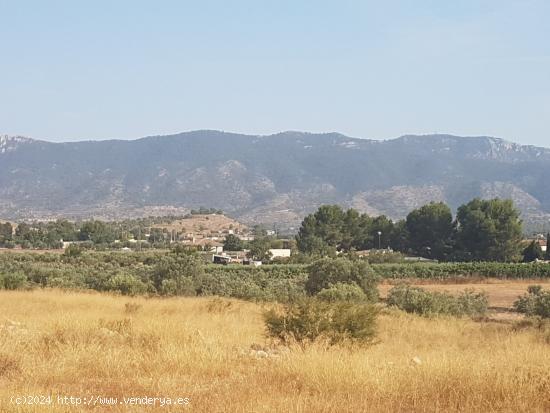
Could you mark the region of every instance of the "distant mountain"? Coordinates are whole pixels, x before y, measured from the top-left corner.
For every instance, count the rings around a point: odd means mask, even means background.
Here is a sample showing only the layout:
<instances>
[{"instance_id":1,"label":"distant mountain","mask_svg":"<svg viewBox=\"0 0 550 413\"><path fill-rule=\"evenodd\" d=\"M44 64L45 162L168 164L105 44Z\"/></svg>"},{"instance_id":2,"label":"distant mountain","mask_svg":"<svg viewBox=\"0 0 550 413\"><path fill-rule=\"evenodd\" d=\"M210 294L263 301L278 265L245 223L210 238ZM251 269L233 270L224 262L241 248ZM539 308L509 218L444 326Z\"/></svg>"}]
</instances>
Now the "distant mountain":
<instances>
[{"instance_id":1,"label":"distant mountain","mask_svg":"<svg viewBox=\"0 0 550 413\"><path fill-rule=\"evenodd\" d=\"M324 203L337 203L374 214L385 214L393 218L402 218L412 209L433 200L444 200L454 207L475 197L511 197L523 211L524 219L531 222L548 222L550 208L550 149L521 145L490 137L460 137L448 135L404 136L396 139L381 141L351 138L337 133L315 134L296 132L286 132L268 136L254 136L204 130L167 136L154 136L131 141L118 140L54 143L19 137L0 136L0 217L8 219L27 218L50 218L58 216L110 218L163 213L177 213L202 206L219 208L246 222L276 223L282 226L295 226L304 215Z\"/></svg>"}]
</instances>

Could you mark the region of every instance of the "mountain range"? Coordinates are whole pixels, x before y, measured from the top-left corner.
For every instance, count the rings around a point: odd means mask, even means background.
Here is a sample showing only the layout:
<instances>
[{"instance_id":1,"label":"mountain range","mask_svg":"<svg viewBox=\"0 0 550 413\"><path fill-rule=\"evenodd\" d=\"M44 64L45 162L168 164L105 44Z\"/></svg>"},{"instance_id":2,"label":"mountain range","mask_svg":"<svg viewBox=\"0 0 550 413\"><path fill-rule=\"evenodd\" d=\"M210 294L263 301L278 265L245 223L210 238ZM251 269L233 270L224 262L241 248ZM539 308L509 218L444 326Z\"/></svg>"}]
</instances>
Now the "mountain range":
<instances>
[{"instance_id":1,"label":"mountain range","mask_svg":"<svg viewBox=\"0 0 550 413\"><path fill-rule=\"evenodd\" d=\"M449 135L408 135L384 141L352 138L336 133L317 134L298 132L287 132L266 136L257 136L202 130L166 136L154 136L133 140L110 140L55 143L16 136L0 136L0 219L49 219L63 216L73 218L97 217L107 219L136 216L183 213L201 206L218 208L245 222L273 224L285 229L297 226L305 214L325 203L336 203L375 215L384 214L396 219L404 217L411 209L432 201L445 201L454 208L475 197L513 198L527 223L541 226L550 219L550 149L516 144L492 137L461 137Z\"/></svg>"}]
</instances>

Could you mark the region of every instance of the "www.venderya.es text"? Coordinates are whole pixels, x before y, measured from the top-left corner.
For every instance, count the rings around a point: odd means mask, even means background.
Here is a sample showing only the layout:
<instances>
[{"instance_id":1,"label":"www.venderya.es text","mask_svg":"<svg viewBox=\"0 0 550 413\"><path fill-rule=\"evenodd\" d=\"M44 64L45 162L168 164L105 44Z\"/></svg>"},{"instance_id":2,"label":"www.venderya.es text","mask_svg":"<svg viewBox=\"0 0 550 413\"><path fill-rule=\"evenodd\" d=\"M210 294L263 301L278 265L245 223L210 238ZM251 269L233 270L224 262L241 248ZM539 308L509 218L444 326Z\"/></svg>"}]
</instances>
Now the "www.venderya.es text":
<instances>
[{"instance_id":1,"label":"www.venderya.es text","mask_svg":"<svg viewBox=\"0 0 550 413\"><path fill-rule=\"evenodd\" d=\"M10 397L10 403L16 405L52 405L75 406L149 406L154 407L177 406L186 406L190 404L190 397L156 397L145 396L117 397L92 395L77 397L79 396L57 395L21 395Z\"/></svg>"}]
</instances>

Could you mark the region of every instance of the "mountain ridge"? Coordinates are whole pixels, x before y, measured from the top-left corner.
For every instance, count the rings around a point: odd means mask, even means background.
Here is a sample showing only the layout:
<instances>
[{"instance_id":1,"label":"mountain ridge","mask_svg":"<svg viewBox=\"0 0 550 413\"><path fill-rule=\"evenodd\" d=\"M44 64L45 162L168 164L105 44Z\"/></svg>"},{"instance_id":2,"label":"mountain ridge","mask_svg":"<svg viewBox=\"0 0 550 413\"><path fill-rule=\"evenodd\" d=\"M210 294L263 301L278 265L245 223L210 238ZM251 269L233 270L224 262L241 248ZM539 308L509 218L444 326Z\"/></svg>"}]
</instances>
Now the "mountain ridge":
<instances>
[{"instance_id":1,"label":"mountain ridge","mask_svg":"<svg viewBox=\"0 0 550 413\"><path fill-rule=\"evenodd\" d=\"M0 217L5 218L45 218L67 215L73 217L98 216L108 218L142 214L160 207L172 211L206 206L220 208L247 222L263 222L295 226L304 215L323 203L337 203L373 213L399 218L423 202L444 200L454 207L476 196L513 197L520 206L526 220L547 221L550 210L550 188L543 171L550 169L550 148L523 145L488 136L462 137L448 134L408 135L381 141L349 137L336 132L316 133L289 131L268 135L249 135L209 130L199 130L170 135L158 135L129 140L115 139L95 141L53 142L16 136L0 135Z\"/></svg>"}]
</instances>

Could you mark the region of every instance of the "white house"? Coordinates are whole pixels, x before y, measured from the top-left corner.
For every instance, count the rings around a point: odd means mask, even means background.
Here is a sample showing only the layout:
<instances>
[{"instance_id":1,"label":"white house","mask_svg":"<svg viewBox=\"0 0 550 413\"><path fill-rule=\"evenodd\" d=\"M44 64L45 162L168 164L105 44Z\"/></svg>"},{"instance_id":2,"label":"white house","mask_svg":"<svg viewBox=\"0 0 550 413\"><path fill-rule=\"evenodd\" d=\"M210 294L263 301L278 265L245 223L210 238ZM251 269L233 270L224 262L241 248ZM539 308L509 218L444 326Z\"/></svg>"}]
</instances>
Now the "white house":
<instances>
[{"instance_id":1,"label":"white house","mask_svg":"<svg viewBox=\"0 0 550 413\"><path fill-rule=\"evenodd\" d=\"M278 258L287 258L291 256L291 249L269 249L269 251L271 254L271 259Z\"/></svg>"}]
</instances>

